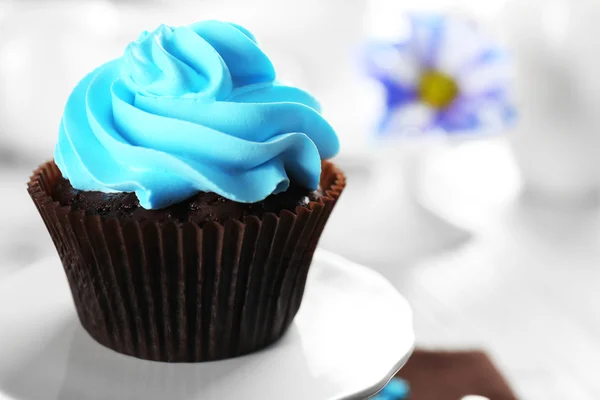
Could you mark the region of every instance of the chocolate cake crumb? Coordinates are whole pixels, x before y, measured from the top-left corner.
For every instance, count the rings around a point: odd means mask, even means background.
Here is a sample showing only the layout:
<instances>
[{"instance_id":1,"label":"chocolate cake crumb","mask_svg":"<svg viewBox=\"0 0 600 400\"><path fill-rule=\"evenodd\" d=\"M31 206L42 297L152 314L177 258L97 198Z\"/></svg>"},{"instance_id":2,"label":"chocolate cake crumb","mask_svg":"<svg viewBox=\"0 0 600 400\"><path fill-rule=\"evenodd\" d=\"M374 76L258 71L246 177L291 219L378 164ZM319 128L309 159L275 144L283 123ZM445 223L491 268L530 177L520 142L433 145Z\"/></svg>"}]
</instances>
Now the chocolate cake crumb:
<instances>
[{"instance_id":1,"label":"chocolate cake crumb","mask_svg":"<svg viewBox=\"0 0 600 400\"><path fill-rule=\"evenodd\" d=\"M68 205L77 210L83 210L89 215L99 215L106 218L132 219L159 222L181 222L192 221L198 223L213 221L221 223L230 219L243 220L244 217L253 216L261 217L266 213L279 214L283 209L293 211L299 206L307 207L310 201L316 201L322 194L320 190L311 191L292 184L286 192L268 197L264 200L256 203L240 203L229 200L215 193L205 192L200 192L190 198L168 207L156 210L149 210L141 207L135 193L105 193L94 191L83 191L73 188L68 180L61 177L56 182L52 189L52 198L62 205Z\"/></svg>"}]
</instances>

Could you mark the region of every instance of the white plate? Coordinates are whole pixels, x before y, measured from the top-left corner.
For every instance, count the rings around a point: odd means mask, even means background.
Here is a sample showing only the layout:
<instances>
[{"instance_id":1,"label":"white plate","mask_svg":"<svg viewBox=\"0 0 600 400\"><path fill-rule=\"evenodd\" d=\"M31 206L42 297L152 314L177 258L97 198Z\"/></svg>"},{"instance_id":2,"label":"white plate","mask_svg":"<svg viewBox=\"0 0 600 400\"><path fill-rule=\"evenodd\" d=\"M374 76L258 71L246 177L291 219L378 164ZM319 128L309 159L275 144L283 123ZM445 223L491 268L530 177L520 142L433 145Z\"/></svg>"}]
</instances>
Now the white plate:
<instances>
[{"instance_id":1,"label":"white plate","mask_svg":"<svg viewBox=\"0 0 600 400\"><path fill-rule=\"evenodd\" d=\"M320 250L315 255L302 307L289 332L277 343L264 351L236 359L200 364L168 364L144 361L122 355L106 349L89 337L78 324L64 273L56 258L29 268L0 283L0 397L15 400L43 400L134 399L212 400L235 399L286 400L366 398L380 390L409 357L414 343L411 310L404 298L387 281L374 271L352 263L336 255Z\"/></svg>"}]
</instances>

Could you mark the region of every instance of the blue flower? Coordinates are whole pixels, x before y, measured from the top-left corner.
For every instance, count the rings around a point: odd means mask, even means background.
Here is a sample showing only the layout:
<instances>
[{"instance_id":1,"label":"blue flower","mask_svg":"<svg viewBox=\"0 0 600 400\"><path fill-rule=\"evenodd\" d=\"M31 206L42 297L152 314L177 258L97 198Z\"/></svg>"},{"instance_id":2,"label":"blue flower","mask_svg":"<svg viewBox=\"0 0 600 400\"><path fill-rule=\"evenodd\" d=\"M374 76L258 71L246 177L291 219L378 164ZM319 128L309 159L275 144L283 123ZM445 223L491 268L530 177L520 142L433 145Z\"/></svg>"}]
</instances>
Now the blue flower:
<instances>
[{"instance_id":1,"label":"blue flower","mask_svg":"<svg viewBox=\"0 0 600 400\"><path fill-rule=\"evenodd\" d=\"M498 131L513 123L516 117L516 112L511 100L510 85L512 78L511 64L507 53L481 33L477 26L467 21L440 15L407 14L406 19L406 35L392 39L374 39L368 43L366 51L366 64L369 75L380 81L386 91L386 112L380 126L380 132L384 134L406 134L412 132L426 133L443 131L449 134L478 132L485 133Z\"/></svg>"},{"instance_id":2,"label":"blue flower","mask_svg":"<svg viewBox=\"0 0 600 400\"><path fill-rule=\"evenodd\" d=\"M397 378L393 378L376 396L371 399L374 400L403 400L408 398L409 390L409 386L407 382L401 379Z\"/></svg>"}]
</instances>

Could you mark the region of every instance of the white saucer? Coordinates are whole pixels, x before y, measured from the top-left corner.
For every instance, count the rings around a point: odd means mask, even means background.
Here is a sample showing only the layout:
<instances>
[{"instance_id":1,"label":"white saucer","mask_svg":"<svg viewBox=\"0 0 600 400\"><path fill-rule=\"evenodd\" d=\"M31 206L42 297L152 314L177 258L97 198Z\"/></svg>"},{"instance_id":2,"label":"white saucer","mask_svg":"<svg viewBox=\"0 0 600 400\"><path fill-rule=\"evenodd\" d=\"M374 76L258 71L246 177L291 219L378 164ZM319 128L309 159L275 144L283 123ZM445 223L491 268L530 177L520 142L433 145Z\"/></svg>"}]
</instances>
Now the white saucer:
<instances>
[{"instance_id":1,"label":"white saucer","mask_svg":"<svg viewBox=\"0 0 600 400\"><path fill-rule=\"evenodd\" d=\"M92 399L197 400L252 399L327 400L368 397L379 391L406 361L411 353L414 342L411 310L404 298L387 281L374 271L352 263L336 255L320 250L315 255L302 307L289 332L277 343L264 351L236 359L200 364L168 364L143 361L118 354L101 346L88 336L78 323L65 277L58 260L53 258L29 268L0 282L0 397L15 400L87 400Z\"/></svg>"}]
</instances>

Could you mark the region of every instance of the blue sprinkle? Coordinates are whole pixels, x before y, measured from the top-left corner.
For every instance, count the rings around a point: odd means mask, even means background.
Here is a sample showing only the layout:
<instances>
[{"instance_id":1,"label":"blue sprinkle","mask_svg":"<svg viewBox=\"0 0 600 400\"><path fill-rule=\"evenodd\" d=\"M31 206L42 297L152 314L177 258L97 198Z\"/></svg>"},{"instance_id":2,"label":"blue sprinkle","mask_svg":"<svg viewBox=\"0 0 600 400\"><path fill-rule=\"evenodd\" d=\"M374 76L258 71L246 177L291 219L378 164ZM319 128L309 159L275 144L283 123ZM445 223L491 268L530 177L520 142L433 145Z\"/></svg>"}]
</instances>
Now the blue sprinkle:
<instances>
[{"instance_id":1,"label":"blue sprinkle","mask_svg":"<svg viewBox=\"0 0 600 400\"><path fill-rule=\"evenodd\" d=\"M372 400L402 400L407 399L409 392L409 384L405 381L401 379L395 378L389 382L387 386L383 388L379 394L372 398Z\"/></svg>"}]
</instances>

